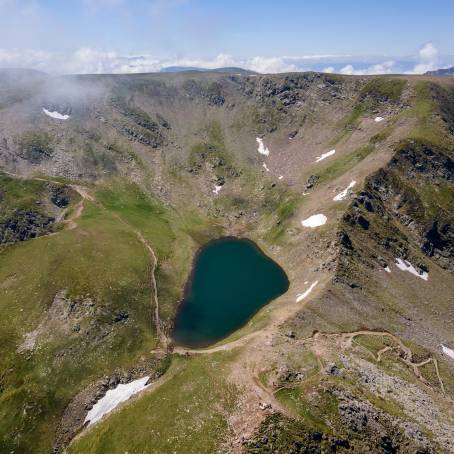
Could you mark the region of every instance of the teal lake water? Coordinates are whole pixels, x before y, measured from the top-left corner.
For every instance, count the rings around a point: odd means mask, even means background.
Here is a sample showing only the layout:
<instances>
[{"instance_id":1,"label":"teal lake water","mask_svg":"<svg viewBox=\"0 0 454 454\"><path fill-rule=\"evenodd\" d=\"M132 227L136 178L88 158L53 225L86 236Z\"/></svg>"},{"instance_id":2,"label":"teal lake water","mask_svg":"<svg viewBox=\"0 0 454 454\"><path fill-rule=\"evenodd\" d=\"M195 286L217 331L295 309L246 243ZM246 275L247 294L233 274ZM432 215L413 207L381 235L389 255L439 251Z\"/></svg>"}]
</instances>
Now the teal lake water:
<instances>
[{"instance_id":1,"label":"teal lake water","mask_svg":"<svg viewBox=\"0 0 454 454\"><path fill-rule=\"evenodd\" d=\"M186 287L185 296L178 310L172 335L175 344L191 347L203 347L217 342L241 327L262 307L288 290L289 284L286 274L275 262L268 257L251 241L239 239L227 238L211 242L201 249L195 259L191 277Z\"/></svg>"}]
</instances>

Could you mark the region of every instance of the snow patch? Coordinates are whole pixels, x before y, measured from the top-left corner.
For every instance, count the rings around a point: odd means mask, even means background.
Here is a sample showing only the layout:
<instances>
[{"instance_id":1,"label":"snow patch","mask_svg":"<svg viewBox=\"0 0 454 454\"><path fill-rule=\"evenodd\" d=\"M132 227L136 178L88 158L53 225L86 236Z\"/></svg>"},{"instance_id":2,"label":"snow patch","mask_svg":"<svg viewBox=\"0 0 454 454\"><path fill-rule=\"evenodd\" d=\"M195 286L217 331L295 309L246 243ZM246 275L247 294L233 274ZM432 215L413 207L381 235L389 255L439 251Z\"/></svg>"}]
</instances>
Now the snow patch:
<instances>
[{"instance_id":1,"label":"snow patch","mask_svg":"<svg viewBox=\"0 0 454 454\"><path fill-rule=\"evenodd\" d=\"M314 228L325 224L327 220L326 216L322 214L315 214L317 215L313 215L306 219L300 222L305 227L307 227Z\"/></svg>"},{"instance_id":2,"label":"snow patch","mask_svg":"<svg viewBox=\"0 0 454 454\"><path fill-rule=\"evenodd\" d=\"M308 289L304 292L300 294L297 294L296 302L298 303L308 296L316 285L317 285L319 281L318 280L314 282L313 282Z\"/></svg>"},{"instance_id":3,"label":"snow patch","mask_svg":"<svg viewBox=\"0 0 454 454\"><path fill-rule=\"evenodd\" d=\"M263 163L262 165L267 172L269 172L270 171L266 164L267 163Z\"/></svg>"},{"instance_id":4,"label":"snow patch","mask_svg":"<svg viewBox=\"0 0 454 454\"><path fill-rule=\"evenodd\" d=\"M106 395L99 400L88 413L84 421L84 424L88 422L91 425L100 420L105 414L109 413L117 407L121 403L129 399L130 397L148 387L147 383L150 377L146 376L126 384L120 384L115 388L107 391Z\"/></svg>"},{"instance_id":5,"label":"snow patch","mask_svg":"<svg viewBox=\"0 0 454 454\"><path fill-rule=\"evenodd\" d=\"M277 178L280 180L282 180L284 178L283 175L281 175Z\"/></svg>"},{"instance_id":6,"label":"snow patch","mask_svg":"<svg viewBox=\"0 0 454 454\"><path fill-rule=\"evenodd\" d=\"M454 350L447 347L442 344L441 346L442 348L442 352L446 355L450 357L452 359L454 359Z\"/></svg>"},{"instance_id":7,"label":"snow patch","mask_svg":"<svg viewBox=\"0 0 454 454\"><path fill-rule=\"evenodd\" d=\"M428 279L428 273L424 271L419 271L411 264L407 261L396 257L395 261L396 265L400 270L409 272L410 273L422 279L427 281Z\"/></svg>"},{"instance_id":8,"label":"snow patch","mask_svg":"<svg viewBox=\"0 0 454 454\"><path fill-rule=\"evenodd\" d=\"M383 269L388 273L391 273L391 268L390 270L389 266L387 266Z\"/></svg>"},{"instance_id":9,"label":"snow patch","mask_svg":"<svg viewBox=\"0 0 454 454\"><path fill-rule=\"evenodd\" d=\"M268 156L270 152L268 148L264 145L263 139L259 138L256 138L256 140L258 144L258 152L263 155Z\"/></svg>"},{"instance_id":10,"label":"snow patch","mask_svg":"<svg viewBox=\"0 0 454 454\"><path fill-rule=\"evenodd\" d=\"M219 194L219 193L222 188L222 187L223 186L219 185L220 186L216 185L214 190L212 192L217 195Z\"/></svg>"},{"instance_id":11,"label":"snow patch","mask_svg":"<svg viewBox=\"0 0 454 454\"><path fill-rule=\"evenodd\" d=\"M333 198L333 201L341 201L345 199L349 191L356 185L356 181L353 180L346 189L345 189Z\"/></svg>"},{"instance_id":12,"label":"snow patch","mask_svg":"<svg viewBox=\"0 0 454 454\"><path fill-rule=\"evenodd\" d=\"M321 155L322 156L317 157L315 162L319 162L335 154L336 152L336 150L334 149L328 152Z\"/></svg>"},{"instance_id":13,"label":"snow patch","mask_svg":"<svg viewBox=\"0 0 454 454\"><path fill-rule=\"evenodd\" d=\"M379 116L377 116L374 121L378 123L383 121L384 119L383 117Z\"/></svg>"},{"instance_id":14,"label":"snow patch","mask_svg":"<svg viewBox=\"0 0 454 454\"><path fill-rule=\"evenodd\" d=\"M44 108L43 107L43 112L48 116L55 119L62 120L68 120L70 117L70 115L64 115L56 111L50 111Z\"/></svg>"}]
</instances>

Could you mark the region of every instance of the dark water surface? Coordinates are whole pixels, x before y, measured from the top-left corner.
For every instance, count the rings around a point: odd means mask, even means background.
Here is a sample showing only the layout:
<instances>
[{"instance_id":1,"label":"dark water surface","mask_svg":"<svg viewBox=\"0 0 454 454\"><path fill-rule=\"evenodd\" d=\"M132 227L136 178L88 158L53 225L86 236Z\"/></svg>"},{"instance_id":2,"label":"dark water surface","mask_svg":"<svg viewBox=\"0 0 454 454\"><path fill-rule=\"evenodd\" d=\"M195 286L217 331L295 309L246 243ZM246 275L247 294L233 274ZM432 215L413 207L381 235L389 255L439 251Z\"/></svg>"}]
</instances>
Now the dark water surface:
<instances>
[{"instance_id":1,"label":"dark water surface","mask_svg":"<svg viewBox=\"0 0 454 454\"><path fill-rule=\"evenodd\" d=\"M258 310L269 302L287 291L289 284L286 274L275 262L268 257L251 241L241 239L225 238L209 243L199 251L194 263L194 268L186 288L184 300L179 307L172 336L175 344L193 347L207 346L220 340L244 325Z\"/></svg>"}]
</instances>

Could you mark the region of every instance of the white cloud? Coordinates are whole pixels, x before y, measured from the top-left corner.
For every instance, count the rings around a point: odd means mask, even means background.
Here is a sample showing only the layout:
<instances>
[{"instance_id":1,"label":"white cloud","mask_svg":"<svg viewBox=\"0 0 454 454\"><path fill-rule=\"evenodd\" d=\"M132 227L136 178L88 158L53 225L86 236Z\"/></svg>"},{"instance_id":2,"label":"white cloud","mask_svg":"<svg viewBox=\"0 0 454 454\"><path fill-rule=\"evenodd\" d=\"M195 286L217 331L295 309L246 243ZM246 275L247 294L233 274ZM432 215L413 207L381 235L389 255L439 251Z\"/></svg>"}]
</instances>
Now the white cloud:
<instances>
[{"instance_id":1,"label":"white cloud","mask_svg":"<svg viewBox=\"0 0 454 454\"><path fill-rule=\"evenodd\" d=\"M290 72L298 70L296 65L288 63L284 58L276 57L270 58L257 56L248 61L244 61L244 67L262 73L269 73Z\"/></svg>"},{"instance_id":2,"label":"white cloud","mask_svg":"<svg viewBox=\"0 0 454 454\"><path fill-rule=\"evenodd\" d=\"M81 48L70 54L63 54L30 49L0 49L0 67L19 67L37 69L53 74L126 73L156 72L167 66L198 67L212 69L222 67L240 67L263 73L272 73L314 70L321 70L328 73L337 72L348 75L364 75L406 73L414 74L421 73L438 67L439 57L437 48L429 43L420 50L418 55L410 60L388 59L381 59L371 57L357 58L345 56L319 55L271 57L257 56L246 58L237 58L229 54L221 53L212 58L158 58L152 55L122 55L112 51L105 51L88 47ZM118 2L127 0L89 0L104 2ZM356 60L364 63L349 63Z\"/></svg>"},{"instance_id":3,"label":"white cloud","mask_svg":"<svg viewBox=\"0 0 454 454\"><path fill-rule=\"evenodd\" d=\"M421 74L433 70L437 69L438 65L439 55L438 49L431 43L427 43L420 49L419 54L419 63L415 65L415 66L411 72L415 74Z\"/></svg>"},{"instance_id":4,"label":"white cloud","mask_svg":"<svg viewBox=\"0 0 454 454\"><path fill-rule=\"evenodd\" d=\"M432 43L428 43L419 51L419 55L422 61L433 61L437 59L438 57L438 50Z\"/></svg>"},{"instance_id":5,"label":"white cloud","mask_svg":"<svg viewBox=\"0 0 454 454\"><path fill-rule=\"evenodd\" d=\"M103 51L90 48L81 48L69 55L65 55L31 50L12 50L0 49L0 67L10 66L33 68L55 73L133 73L158 71L165 67L171 66L198 67L210 69L235 66L241 67L264 73L271 73L297 71L299 67L294 63L288 62L286 57L264 57L258 56L246 59L238 59L228 54L221 53L211 59L181 58L175 58L159 59L150 55L128 56L119 55L115 52Z\"/></svg>"},{"instance_id":6,"label":"white cloud","mask_svg":"<svg viewBox=\"0 0 454 454\"><path fill-rule=\"evenodd\" d=\"M346 65L340 70L341 74L350 75L364 75L387 74L391 74L396 71L395 63L393 60L389 60L382 63L375 64L361 69L356 69L350 64Z\"/></svg>"},{"instance_id":7,"label":"white cloud","mask_svg":"<svg viewBox=\"0 0 454 454\"><path fill-rule=\"evenodd\" d=\"M437 48L431 43L427 43L419 50L418 55L414 60L417 60L412 69L403 69L399 66L399 62L395 60L387 60L383 62L374 64L363 68L356 68L351 64L347 64L341 68L340 73L348 75L363 75L386 74L406 73L409 74L421 74L439 68L439 53Z\"/></svg>"},{"instance_id":8,"label":"white cloud","mask_svg":"<svg viewBox=\"0 0 454 454\"><path fill-rule=\"evenodd\" d=\"M34 50L20 50L14 49L12 50L0 48L0 67L19 67L36 69L46 71L49 63L54 58L53 54L44 51Z\"/></svg>"},{"instance_id":9,"label":"white cloud","mask_svg":"<svg viewBox=\"0 0 454 454\"><path fill-rule=\"evenodd\" d=\"M355 73L355 71L354 67L350 64L349 64L345 66L341 69L341 72L342 74L351 75Z\"/></svg>"}]
</instances>

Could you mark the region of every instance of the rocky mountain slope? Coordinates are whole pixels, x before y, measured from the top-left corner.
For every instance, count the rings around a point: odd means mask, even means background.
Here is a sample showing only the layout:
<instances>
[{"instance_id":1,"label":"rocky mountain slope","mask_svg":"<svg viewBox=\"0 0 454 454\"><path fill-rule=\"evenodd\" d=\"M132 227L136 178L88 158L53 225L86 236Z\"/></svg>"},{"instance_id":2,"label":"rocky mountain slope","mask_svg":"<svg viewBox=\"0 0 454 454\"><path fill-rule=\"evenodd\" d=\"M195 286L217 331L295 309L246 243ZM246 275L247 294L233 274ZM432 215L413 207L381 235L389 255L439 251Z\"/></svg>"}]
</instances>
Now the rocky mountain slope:
<instances>
[{"instance_id":1,"label":"rocky mountain slope","mask_svg":"<svg viewBox=\"0 0 454 454\"><path fill-rule=\"evenodd\" d=\"M429 71L425 74L429 75L434 76L450 76L454 75L454 67L450 67L448 68L444 68L432 71Z\"/></svg>"},{"instance_id":2,"label":"rocky mountain slope","mask_svg":"<svg viewBox=\"0 0 454 454\"><path fill-rule=\"evenodd\" d=\"M364 77L308 73L267 75L208 72L126 75L49 77L38 72L0 72L0 309L0 452L283 452L451 452L454 448L454 343L454 135L454 84L450 78L423 76ZM196 250L210 239L229 235L251 238L286 271L291 285L288 292L258 312L248 324L218 344L202 351L173 346L170 332ZM90 409L110 390L147 376L151 385L98 423L87 427L85 420Z\"/></svg>"}]
</instances>

